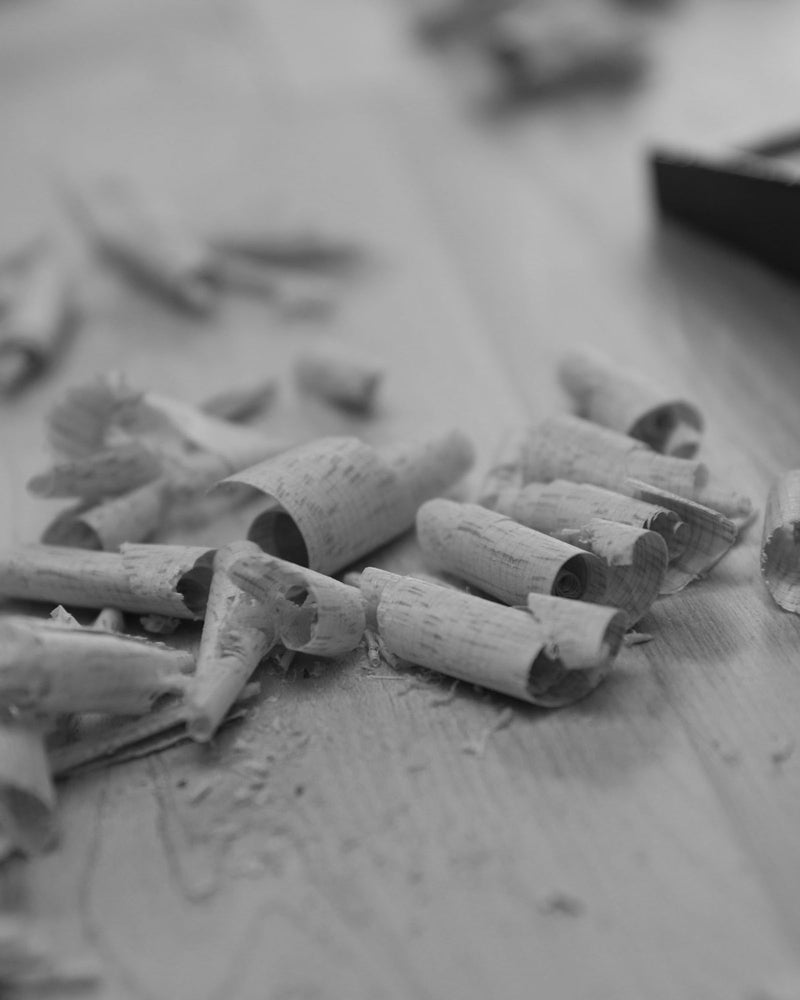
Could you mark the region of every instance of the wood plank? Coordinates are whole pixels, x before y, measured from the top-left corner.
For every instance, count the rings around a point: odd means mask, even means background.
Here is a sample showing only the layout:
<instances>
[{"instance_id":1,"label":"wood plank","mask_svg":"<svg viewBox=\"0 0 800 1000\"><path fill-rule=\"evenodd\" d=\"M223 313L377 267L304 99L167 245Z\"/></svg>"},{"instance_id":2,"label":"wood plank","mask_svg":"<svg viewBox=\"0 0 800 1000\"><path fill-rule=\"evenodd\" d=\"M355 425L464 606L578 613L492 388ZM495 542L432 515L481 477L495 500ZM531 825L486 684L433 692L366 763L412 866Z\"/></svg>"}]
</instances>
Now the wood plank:
<instances>
[{"instance_id":1,"label":"wood plank","mask_svg":"<svg viewBox=\"0 0 800 1000\"><path fill-rule=\"evenodd\" d=\"M18 870L5 871L4 898L54 916L65 939L84 937L103 957L108 981L98 996L183 997L519 997L533 992L562 1000L728 998L790 970L795 963L785 926L739 838L728 800L719 796L670 697L664 675L675 658L693 672L709 652L686 645L677 623L661 622L662 652L629 651L616 678L583 704L554 714L517 706L506 729L508 700L457 687L449 704L450 684L413 671L395 681L389 668L376 674L359 655L332 668L301 661L286 675L268 674L265 699L248 722L206 753L188 747L69 783L62 792L63 844L58 852L27 867L21 889ZM0 429L11 534L30 538L46 516L23 497L22 480L38 467L39 418L58 388L89 372L124 363L132 378L195 397L260 365L284 375L299 344L326 336L383 354L391 371L381 412L368 426L311 413L289 391L265 429L359 430L376 442L455 420L474 437L485 465L500 429L528 407L554 408L550 345L541 362L524 342L531 327L575 337L605 291L599 278L584 305L577 304L570 267L589 274L596 259L556 211L521 190L519 171L500 156L483 181L484 153L414 105L405 135L412 147L423 134L433 163L419 170L429 200L421 200L385 105L352 110L351 99L276 96L270 78L247 61L233 69L237 40L252 22L244 14L221 43L211 13L172 85L111 75L87 108L88 81L69 66L24 108L7 96L13 149L0 190L22 223L36 210L47 184L43 164L54 159L74 170L123 165L172 196L203 229L231 219L302 218L362 238L375 249L375 270L345 295L329 329L282 327L264 307L232 301L208 327L185 323L106 278L92 281L93 317L62 373L9 414ZM418 566L419 555L407 539L377 557L382 566ZM552 251L529 300L528 247ZM490 184L495 185L492 203L474 206L474 192ZM145 30L126 52L133 65L150 37ZM607 300L635 326L615 285ZM457 165L461 152L476 155L474 173ZM447 245L429 216L446 220ZM501 330L516 326L513 353ZM717 657L713 668L723 676L728 658ZM205 65L204 45L220 55Z\"/></svg>"}]
</instances>

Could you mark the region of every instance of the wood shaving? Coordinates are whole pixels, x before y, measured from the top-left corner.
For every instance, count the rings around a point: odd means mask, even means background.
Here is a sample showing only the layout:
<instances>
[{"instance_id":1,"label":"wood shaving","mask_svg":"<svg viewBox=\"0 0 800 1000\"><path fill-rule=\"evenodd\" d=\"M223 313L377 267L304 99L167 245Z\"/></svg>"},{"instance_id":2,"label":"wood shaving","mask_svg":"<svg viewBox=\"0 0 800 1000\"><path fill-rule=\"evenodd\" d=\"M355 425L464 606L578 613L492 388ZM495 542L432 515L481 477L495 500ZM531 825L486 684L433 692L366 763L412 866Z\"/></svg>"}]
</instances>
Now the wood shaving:
<instances>
[{"instance_id":1,"label":"wood shaving","mask_svg":"<svg viewBox=\"0 0 800 1000\"><path fill-rule=\"evenodd\" d=\"M410 528L419 503L457 481L471 466L475 454L468 440L456 432L426 442L378 451L353 438L325 438L297 448L228 478L225 483L250 485L271 498L271 505L252 522L247 535L269 553L323 573L334 573Z\"/></svg>"},{"instance_id":2,"label":"wood shaving","mask_svg":"<svg viewBox=\"0 0 800 1000\"><path fill-rule=\"evenodd\" d=\"M586 349L563 357L558 369L558 375L562 385L572 398L579 416L642 441L658 452L683 458L692 458L697 452L703 427L702 415L694 404L668 393L636 372L616 364L596 351Z\"/></svg>"},{"instance_id":3,"label":"wood shaving","mask_svg":"<svg viewBox=\"0 0 800 1000\"><path fill-rule=\"evenodd\" d=\"M71 280L60 252L48 240L37 240L1 267L3 272L0 293L0 396L14 394L25 388L49 367L60 354L77 322L77 311Z\"/></svg>"},{"instance_id":4,"label":"wood shaving","mask_svg":"<svg viewBox=\"0 0 800 1000\"><path fill-rule=\"evenodd\" d=\"M625 625L625 615L615 609L531 594L538 601L552 604L549 615L540 602L537 612L506 607L435 584L368 568L362 575L362 590L375 615L380 634L389 651L409 662L543 706L554 707L574 701L591 691L608 672L620 647ZM587 651L594 646L596 658L587 664Z\"/></svg>"},{"instance_id":5,"label":"wood shaving","mask_svg":"<svg viewBox=\"0 0 800 1000\"><path fill-rule=\"evenodd\" d=\"M302 391L347 410L365 414L373 409L377 392L384 375L382 365L338 345L326 345L307 350L296 358L294 370L296 383Z\"/></svg>"},{"instance_id":6,"label":"wood shaving","mask_svg":"<svg viewBox=\"0 0 800 1000\"><path fill-rule=\"evenodd\" d=\"M581 549L519 524L509 518L480 506L436 498L423 504L417 515L417 533L426 560L437 568L453 574L510 605L524 604L530 592L558 595L586 601L602 601L606 592L607 574L604 561Z\"/></svg>"}]
</instances>

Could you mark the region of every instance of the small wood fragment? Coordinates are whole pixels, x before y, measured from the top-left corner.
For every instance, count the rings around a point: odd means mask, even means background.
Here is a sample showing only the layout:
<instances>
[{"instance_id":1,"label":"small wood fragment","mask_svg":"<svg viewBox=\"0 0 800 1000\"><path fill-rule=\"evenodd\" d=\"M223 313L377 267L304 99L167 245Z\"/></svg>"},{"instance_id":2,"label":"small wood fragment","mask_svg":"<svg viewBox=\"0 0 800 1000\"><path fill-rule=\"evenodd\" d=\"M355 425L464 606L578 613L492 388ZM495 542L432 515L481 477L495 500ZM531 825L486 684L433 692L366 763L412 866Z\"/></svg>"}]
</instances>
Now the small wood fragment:
<instances>
[{"instance_id":1,"label":"small wood fragment","mask_svg":"<svg viewBox=\"0 0 800 1000\"><path fill-rule=\"evenodd\" d=\"M62 349L77 320L77 312L70 280L62 257L48 241L40 240L35 242L16 258L5 266L7 280L0 296L0 396L14 393L22 389L50 366Z\"/></svg>"},{"instance_id":2,"label":"small wood fragment","mask_svg":"<svg viewBox=\"0 0 800 1000\"><path fill-rule=\"evenodd\" d=\"M186 674L193 669L194 661L189 653L145 640L91 629L79 629L53 621L5 615L0 621L0 706L12 707L20 711L51 715L80 712L104 712L120 715L134 715L146 713L162 695L182 692L186 687Z\"/></svg>"},{"instance_id":3,"label":"small wood fragment","mask_svg":"<svg viewBox=\"0 0 800 1000\"><path fill-rule=\"evenodd\" d=\"M324 575L263 553L242 556L229 570L231 580L266 606L275 606L278 619L277 636L286 648L308 654L334 657L355 649L361 642L366 625L363 600L358 590Z\"/></svg>"},{"instance_id":4,"label":"small wood fragment","mask_svg":"<svg viewBox=\"0 0 800 1000\"><path fill-rule=\"evenodd\" d=\"M94 630L115 633L123 632L125 623L124 618L124 614L117 608L103 608L89 627Z\"/></svg>"},{"instance_id":5,"label":"small wood fragment","mask_svg":"<svg viewBox=\"0 0 800 1000\"><path fill-rule=\"evenodd\" d=\"M340 273L352 270L363 261L363 252L353 243L312 233L277 232L273 233L234 233L212 237L209 244L223 258L243 258L268 268Z\"/></svg>"},{"instance_id":6,"label":"small wood fragment","mask_svg":"<svg viewBox=\"0 0 800 1000\"><path fill-rule=\"evenodd\" d=\"M541 593L600 603L605 597L607 578L605 565L601 559L579 548L519 524L507 517L474 504L463 504L444 499L434 499L423 504L417 515L417 534L426 560L436 567L454 575L511 605L525 604L529 593Z\"/></svg>"},{"instance_id":7,"label":"small wood fragment","mask_svg":"<svg viewBox=\"0 0 800 1000\"><path fill-rule=\"evenodd\" d=\"M683 458L692 458L697 453L703 428L702 414L693 403L666 392L637 372L615 364L598 352L585 349L568 355L559 362L558 374L562 385L572 398L578 415L614 430L642 441L658 452Z\"/></svg>"},{"instance_id":8,"label":"small wood fragment","mask_svg":"<svg viewBox=\"0 0 800 1000\"><path fill-rule=\"evenodd\" d=\"M506 430L502 437L491 467L485 478L480 491L478 501L481 505L498 510L498 497L507 492L516 492L526 485L527 467L526 459L530 429L527 425L517 425Z\"/></svg>"},{"instance_id":9,"label":"small wood fragment","mask_svg":"<svg viewBox=\"0 0 800 1000\"><path fill-rule=\"evenodd\" d=\"M295 381L300 389L333 405L364 415L373 409L376 395L384 374L380 364L339 345L325 345L306 350L296 358L294 369Z\"/></svg>"},{"instance_id":10,"label":"small wood fragment","mask_svg":"<svg viewBox=\"0 0 800 1000\"><path fill-rule=\"evenodd\" d=\"M43 735L39 730L4 715L0 717L0 832L18 850L27 855L38 854L52 846L56 834L55 819L56 796L50 775Z\"/></svg>"},{"instance_id":11,"label":"small wood fragment","mask_svg":"<svg viewBox=\"0 0 800 1000\"><path fill-rule=\"evenodd\" d=\"M183 619L198 620L203 618L211 580L214 550L200 547L124 544L119 553L90 551L57 546L28 544L0 552L0 594L7 597L63 604L72 607L102 608L110 604L123 611L160 614Z\"/></svg>"},{"instance_id":12,"label":"small wood fragment","mask_svg":"<svg viewBox=\"0 0 800 1000\"><path fill-rule=\"evenodd\" d=\"M93 725L81 728L78 738L49 750L49 759L53 775L59 779L88 769L90 765L114 764L151 754L190 738L186 730L187 708L183 700L173 699L157 706L153 711L143 716L123 720L106 717L91 717ZM260 687L257 683L245 686L236 702L223 721L223 725L242 717L244 710L244 703L257 695Z\"/></svg>"},{"instance_id":13,"label":"small wood fragment","mask_svg":"<svg viewBox=\"0 0 800 1000\"><path fill-rule=\"evenodd\" d=\"M410 528L419 503L452 484L467 471L473 460L473 448L464 436L454 431L421 443L413 442L379 451L353 438L324 438L294 449L228 478L225 483L250 485L271 498L270 506L253 521L247 535L268 553L324 573L334 573Z\"/></svg>"},{"instance_id":14,"label":"small wood fragment","mask_svg":"<svg viewBox=\"0 0 800 1000\"><path fill-rule=\"evenodd\" d=\"M123 543L145 541L154 535L163 521L168 507L169 483L166 478L161 477L121 496L106 500L96 505L80 504L61 512L43 531L41 539L44 544L101 551L116 551Z\"/></svg>"},{"instance_id":15,"label":"small wood fragment","mask_svg":"<svg viewBox=\"0 0 800 1000\"><path fill-rule=\"evenodd\" d=\"M88 501L96 501L106 497L116 496L126 493L159 477L163 471L162 459L148 448L137 442L126 442L115 448L107 448L90 455L57 464L30 479L27 485L28 491L35 496L46 498L75 497Z\"/></svg>"},{"instance_id":16,"label":"small wood fragment","mask_svg":"<svg viewBox=\"0 0 800 1000\"><path fill-rule=\"evenodd\" d=\"M214 569L198 656L196 672L186 696L187 711L187 731L193 739L204 742L210 739L258 665L276 643L278 636L278 613L274 603L260 601L241 589L230 577L231 567L242 558L260 553L252 542L235 542L218 551L214 560Z\"/></svg>"},{"instance_id":17,"label":"small wood fragment","mask_svg":"<svg viewBox=\"0 0 800 1000\"><path fill-rule=\"evenodd\" d=\"M390 652L409 662L546 707L559 707L585 696L606 676L623 640L627 616L617 609L537 595L532 596L538 603L536 617L530 610L508 607L426 581L400 576L369 567L362 574L361 587L383 640ZM597 652L597 661L588 664L584 651L593 644ZM550 603L552 615L544 613L542 602ZM568 658L573 649L578 655L573 663Z\"/></svg>"},{"instance_id":18,"label":"small wood fragment","mask_svg":"<svg viewBox=\"0 0 800 1000\"><path fill-rule=\"evenodd\" d=\"M595 14L590 4L555 4L542 5L514 4L499 10L483 25L479 38L503 75L502 79L509 97L524 100L579 87L604 87L626 85L640 76L645 64L645 56L641 34L621 18L611 16L607 9Z\"/></svg>"},{"instance_id":19,"label":"small wood fragment","mask_svg":"<svg viewBox=\"0 0 800 1000\"><path fill-rule=\"evenodd\" d=\"M127 178L115 176L68 191L68 203L100 255L127 277L175 305L195 314L207 314L215 307L217 295L212 268L213 256L205 243L185 229L166 207L158 204Z\"/></svg>"},{"instance_id":20,"label":"small wood fragment","mask_svg":"<svg viewBox=\"0 0 800 1000\"><path fill-rule=\"evenodd\" d=\"M760 562L762 577L771 596L780 607L800 615L800 470L789 470L777 478L772 484L768 494L764 520Z\"/></svg>"},{"instance_id":21,"label":"small wood fragment","mask_svg":"<svg viewBox=\"0 0 800 1000\"><path fill-rule=\"evenodd\" d=\"M262 414L270 408L278 392L278 384L275 378L269 377L260 381L221 391L206 399L199 406L203 412L220 419L234 422L245 421Z\"/></svg>"},{"instance_id":22,"label":"small wood fragment","mask_svg":"<svg viewBox=\"0 0 800 1000\"><path fill-rule=\"evenodd\" d=\"M91 456L100 451L135 442L157 455L173 460L186 459L188 454L199 450L227 461L232 471L275 454L287 447L285 442L271 440L257 430L223 419L200 407L162 393L133 389L122 376L109 374L69 389L48 415L48 435L51 446L60 454L73 459Z\"/></svg>"}]
</instances>

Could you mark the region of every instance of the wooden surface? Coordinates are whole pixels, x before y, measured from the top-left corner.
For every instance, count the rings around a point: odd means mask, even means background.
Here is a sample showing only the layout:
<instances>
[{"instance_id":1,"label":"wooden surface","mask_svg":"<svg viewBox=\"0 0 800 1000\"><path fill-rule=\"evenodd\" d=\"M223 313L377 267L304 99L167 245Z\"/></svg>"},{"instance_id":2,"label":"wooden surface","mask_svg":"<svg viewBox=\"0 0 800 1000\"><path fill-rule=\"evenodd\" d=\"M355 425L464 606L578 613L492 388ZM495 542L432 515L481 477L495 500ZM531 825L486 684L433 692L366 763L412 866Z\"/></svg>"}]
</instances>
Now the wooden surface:
<instances>
[{"instance_id":1,"label":"wooden surface","mask_svg":"<svg viewBox=\"0 0 800 1000\"><path fill-rule=\"evenodd\" d=\"M799 289L688 234L653 224L641 153L651 137L707 143L745 140L795 122L800 8L787 0L686 2L647 16L654 52L652 72L636 91L613 99L590 95L492 119L475 104L473 68L416 50L408 30L409 7L386 0L34 0L0 6L0 202L3 247L61 216L54 190L60 178L112 169L128 171L167 196L203 230L262 222L317 228L363 240L372 249L373 267L341 293L331 322L286 324L266 305L233 299L207 324L184 320L84 262L88 323L56 375L3 412L0 433L2 541L35 538L53 506L26 498L24 481L45 464L41 417L61 388L93 373L119 367L134 381L195 399L259 372L284 375L301 344L330 337L385 358L389 374L379 415L367 423L303 405L288 385L264 426L278 433L353 432L378 442L456 422L475 438L482 468L508 422L565 408L553 367L563 348L589 341L683 386L708 416L704 457L762 504L771 477L800 463ZM591 1000L763 1000L774 983L800 982L800 751L792 753L800 719L799 621L773 606L758 578L758 526L709 578L659 605L642 624L656 639L623 654L617 674L587 701L559 712L545 713L421 673L371 669L362 654L334 666L298 661L286 675L272 669L256 713L209 752L186 746L69 782L60 788L61 844L52 855L0 869L1 905L48 918L63 946L95 950L104 966L103 998L289 1000L420 998ZM398 569L421 565L412 541L406 538L373 560ZM230 520L205 530L204 542L235 538L242 525Z\"/></svg>"}]
</instances>

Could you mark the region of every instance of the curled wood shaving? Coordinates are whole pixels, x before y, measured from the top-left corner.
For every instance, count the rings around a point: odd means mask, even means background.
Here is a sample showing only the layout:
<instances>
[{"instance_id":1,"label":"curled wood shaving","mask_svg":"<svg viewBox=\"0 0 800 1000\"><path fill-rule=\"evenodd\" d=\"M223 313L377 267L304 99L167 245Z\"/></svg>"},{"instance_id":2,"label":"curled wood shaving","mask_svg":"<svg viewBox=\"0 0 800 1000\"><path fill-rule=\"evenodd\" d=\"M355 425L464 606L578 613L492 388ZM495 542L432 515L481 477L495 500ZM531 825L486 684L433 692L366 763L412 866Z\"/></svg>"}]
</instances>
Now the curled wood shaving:
<instances>
[{"instance_id":1,"label":"curled wood shaving","mask_svg":"<svg viewBox=\"0 0 800 1000\"><path fill-rule=\"evenodd\" d=\"M157 202L128 179L118 176L109 176L92 183L76 186L67 192L69 206L102 257L128 277L156 292L169 302L193 313L207 314L215 307L216 291L212 275L212 255L205 243L187 231L165 206Z\"/></svg>"},{"instance_id":2,"label":"curled wood shaving","mask_svg":"<svg viewBox=\"0 0 800 1000\"><path fill-rule=\"evenodd\" d=\"M52 364L61 351L77 320L77 313L71 281L61 255L52 244L45 240L37 240L4 265L0 290L0 395L15 393L25 387Z\"/></svg>"},{"instance_id":3,"label":"curled wood shaving","mask_svg":"<svg viewBox=\"0 0 800 1000\"><path fill-rule=\"evenodd\" d=\"M56 834L55 815L56 799L42 733L36 729L6 715L0 716L0 830L7 843L26 854L38 854L52 846Z\"/></svg>"},{"instance_id":4,"label":"curled wood shaving","mask_svg":"<svg viewBox=\"0 0 800 1000\"><path fill-rule=\"evenodd\" d=\"M56 464L48 470L31 478L27 485L28 491L35 496L48 498L63 497L76 497L86 501L94 501L126 493L159 477L163 472L162 460L148 448L138 442L131 441L62 463Z\"/></svg>"},{"instance_id":5,"label":"curled wood shaving","mask_svg":"<svg viewBox=\"0 0 800 1000\"><path fill-rule=\"evenodd\" d=\"M197 661L196 673L187 692L187 730L192 738L204 742L210 740L227 712L241 692L253 671L276 643L278 636L278 614L274 601L262 602L240 588L230 577L231 568L241 558L258 554L258 547L248 542L236 542L218 551L214 560L214 570Z\"/></svg>"},{"instance_id":6,"label":"curled wood shaving","mask_svg":"<svg viewBox=\"0 0 800 1000\"><path fill-rule=\"evenodd\" d=\"M277 395L278 383L274 378L269 377L257 382L224 390L203 401L200 406L203 412L219 419L230 421L246 421L263 413L270 408Z\"/></svg>"},{"instance_id":7,"label":"curled wood shaving","mask_svg":"<svg viewBox=\"0 0 800 1000\"><path fill-rule=\"evenodd\" d=\"M189 653L144 640L92 629L78 629L49 620L7 616L0 620L0 704L39 713L106 712L122 715L143 714L161 695L183 691L186 686L185 674L193 668L193 659Z\"/></svg>"},{"instance_id":8,"label":"curled wood shaving","mask_svg":"<svg viewBox=\"0 0 800 1000\"><path fill-rule=\"evenodd\" d=\"M671 562L665 575L661 593L666 594L674 593L682 589L693 580L705 575L723 558L736 541L737 528L734 522L723 514L704 505L642 482L631 480L627 485L627 489L641 500L671 510L677 514L685 528L682 549Z\"/></svg>"},{"instance_id":9,"label":"curled wood shaving","mask_svg":"<svg viewBox=\"0 0 800 1000\"><path fill-rule=\"evenodd\" d=\"M780 607L796 614L800 613L800 470L791 470L784 473L773 482L768 495L764 520L760 562L762 577L771 596Z\"/></svg>"},{"instance_id":10,"label":"curled wood shaving","mask_svg":"<svg viewBox=\"0 0 800 1000\"><path fill-rule=\"evenodd\" d=\"M638 373L616 364L596 351L585 349L563 357L558 369L559 380L572 398L578 415L614 430L642 441L658 452L684 458L692 458L697 452L703 427L703 418L695 405L675 395L671 395Z\"/></svg>"},{"instance_id":11,"label":"curled wood shaving","mask_svg":"<svg viewBox=\"0 0 800 1000\"><path fill-rule=\"evenodd\" d=\"M622 493L631 493L628 480L637 480L715 509L742 526L752 518L752 505L749 499L719 483L710 480L708 468L698 461L658 454L641 442L578 417L560 415L547 418L528 430L527 439L519 455L523 484L535 481L548 482L559 479L591 484Z\"/></svg>"},{"instance_id":12,"label":"curled wood shaving","mask_svg":"<svg viewBox=\"0 0 800 1000\"><path fill-rule=\"evenodd\" d=\"M535 596L537 600L557 603L558 607L552 615L504 606L432 583L368 568L362 574L361 587L368 604L373 608L381 638L391 653L412 663L546 707L565 705L591 692L607 673L622 641L626 619L618 609L596 607L579 602ZM578 644L574 635L561 635L561 623L566 620L571 634L578 622L587 637ZM581 656L572 663L561 658L561 643L568 650L578 649ZM597 661L587 665L583 651L594 643L597 653ZM561 611L559 606L567 604L569 611Z\"/></svg>"},{"instance_id":13,"label":"curled wood shaving","mask_svg":"<svg viewBox=\"0 0 800 1000\"><path fill-rule=\"evenodd\" d=\"M603 601L608 577L603 561L582 549L519 524L509 518L480 506L436 498L424 504L417 514L417 533L425 558L435 566L461 578L511 605L525 604L528 593L535 592L597 602Z\"/></svg>"},{"instance_id":14,"label":"curled wood shaving","mask_svg":"<svg viewBox=\"0 0 800 1000\"><path fill-rule=\"evenodd\" d=\"M604 488L585 483L577 483L564 480L555 480L548 483L530 483L519 489L502 491L496 498L492 508L536 530L558 535L584 525L596 518L656 532L664 539L672 562L686 547L688 530L675 511Z\"/></svg>"},{"instance_id":15,"label":"curled wood shaving","mask_svg":"<svg viewBox=\"0 0 800 1000\"><path fill-rule=\"evenodd\" d=\"M232 565L229 571L230 579L267 607L276 607L278 637L286 648L305 653L333 657L355 649L361 642L366 627L364 605L359 591L329 577L262 553L244 555Z\"/></svg>"},{"instance_id":16,"label":"curled wood shaving","mask_svg":"<svg viewBox=\"0 0 800 1000\"><path fill-rule=\"evenodd\" d=\"M653 531L596 518L577 530L562 532L561 537L575 545L586 549L605 561L607 568L607 587L604 599L605 604L622 609L627 614L629 626L635 624L649 609L663 589L668 567L668 551L662 536Z\"/></svg>"},{"instance_id":17,"label":"curled wood shaving","mask_svg":"<svg viewBox=\"0 0 800 1000\"><path fill-rule=\"evenodd\" d=\"M158 614L185 619L202 619L211 579L214 550L201 547L161 545L123 545L120 552L95 552L58 546L28 544L0 552L0 594L9 597L63 604L72 607L102 608L110 604L124 611Z\"/></svg>"},{"instance_id":18,"label":"curled wood shaving","mask_svg":"<svg viewBox=\"0 0 800 1000\"><path fill-rule=\"evenodd\" d=\"M226 483L250 485L271 498L271 505L252 522L247 535L269 553L324 573L334 573L400 534L411 525L419 503L459 479L473 462L473 450L465 437L454 431L418 445L396 446L382 453L353 438L326 438L298 447L229 478Z\"/></svg>"},{"instance_id":19,"label":"curled wood shaving","mask_svg":"<svg viewBox=\"0 0 800 1000\"><path fill-rule=\"evenodd\" d=\"M296 358L294 370L296 383L301 390L342 408L360 413L367 413L373 408L377 391L383 378L383 370L381 365L339 345L326 345L307 350Z\"/></svg>"}]
</instances>

